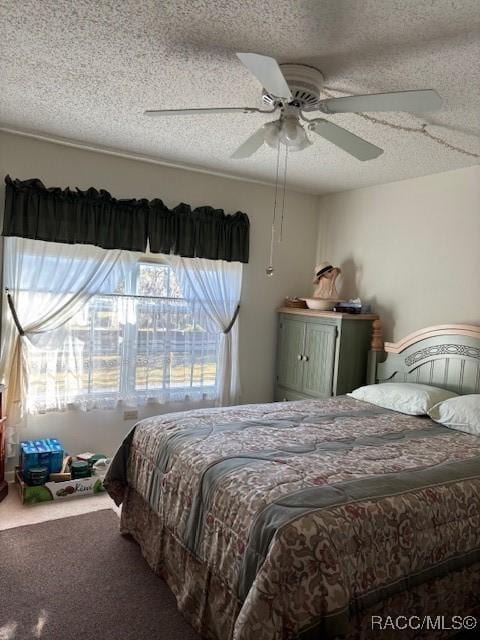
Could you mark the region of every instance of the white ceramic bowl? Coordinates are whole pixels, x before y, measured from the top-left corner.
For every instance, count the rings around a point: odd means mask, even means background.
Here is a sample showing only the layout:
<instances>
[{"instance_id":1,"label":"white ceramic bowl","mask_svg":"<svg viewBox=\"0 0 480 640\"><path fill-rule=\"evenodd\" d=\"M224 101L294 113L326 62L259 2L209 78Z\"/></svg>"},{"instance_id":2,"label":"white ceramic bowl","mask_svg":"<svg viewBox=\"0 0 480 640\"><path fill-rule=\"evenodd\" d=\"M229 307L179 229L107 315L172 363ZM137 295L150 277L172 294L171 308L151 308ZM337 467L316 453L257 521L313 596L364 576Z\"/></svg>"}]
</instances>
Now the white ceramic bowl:
<instances>
[{"instance_id":1,"label":"white ceramic bowl","mask_svg":"<svg viewBox=\"0 0 480 640\"><path fill-rule=\"evenodd\" d=\"M337 301L335 299L313 298L306 298L304 299L309 309L316 310L320 310L325 311L332 310L335 305Z\"/></svg>"}]
</instances>

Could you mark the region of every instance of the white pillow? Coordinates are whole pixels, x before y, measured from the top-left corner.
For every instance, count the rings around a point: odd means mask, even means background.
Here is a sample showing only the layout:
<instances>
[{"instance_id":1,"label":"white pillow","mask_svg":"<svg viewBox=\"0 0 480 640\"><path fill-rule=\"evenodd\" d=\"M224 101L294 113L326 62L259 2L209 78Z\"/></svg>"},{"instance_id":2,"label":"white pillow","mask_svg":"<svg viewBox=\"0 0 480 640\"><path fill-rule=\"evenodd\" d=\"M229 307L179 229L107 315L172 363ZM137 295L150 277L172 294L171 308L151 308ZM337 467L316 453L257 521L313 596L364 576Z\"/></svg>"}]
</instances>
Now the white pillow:
<instances>
[{"instance_id":1,"label":"white pillow","mask_svg":"<svg viewBox=\"0 0 480 640\"><path fill-rule=\"evenodd\" d=\"M392 382L379 384L369 385L358 388L348 395L356 399L365 401L376 405L382 407L411 415L425 415L433 406L442 401L457 396L457 394L443 389L422 384L412 383L396 383Z\"/></svg>"},{"instance_id":2,"label":"white pillow","mask_svg":"<svg viewBox=\"0 0 480 640\"><path fill-rule=\"evenodd\" d=\"M480 394L472 394L452 398L437 404L428 411L428 415L435 421L447 427L475 435L480 435Z\"/></svg>"}]
</instances>

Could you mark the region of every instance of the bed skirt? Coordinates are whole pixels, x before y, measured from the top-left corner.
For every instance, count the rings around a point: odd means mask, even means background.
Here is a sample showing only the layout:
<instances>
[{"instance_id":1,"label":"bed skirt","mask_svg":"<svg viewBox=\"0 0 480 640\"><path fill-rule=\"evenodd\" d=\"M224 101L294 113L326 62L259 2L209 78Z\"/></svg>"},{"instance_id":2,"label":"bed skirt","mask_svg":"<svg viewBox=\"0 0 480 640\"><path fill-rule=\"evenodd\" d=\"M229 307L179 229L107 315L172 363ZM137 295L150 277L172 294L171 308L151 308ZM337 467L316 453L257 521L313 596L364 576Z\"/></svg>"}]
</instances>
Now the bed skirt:
<instances>
[{"instance_id":1,"label":"bed skirt","mask_svg":"<svg viewBox=\"0 0 480 640\"><path fill-rule=\"evenodd\" d=\"M126 492L121 514L121 533L131 535L140 546L143 555L152 570L166 582L176 598L178 609L198 633L204 638L210 640L255 640L263 635L260 629L251 629L248 638L243 635L239 639L235 633L235 624L243 604L229 586L217 575L213 574L205 564L182 545L163 524L161 519L135 490L129 487ZM429 640L441 640L454 637L459 631L452 621L453 616L474 616L480 619L480 562L467 568L400 593L352 618L352 631L346 636L344 640L400 640L418 638ZM405 624L404 618L429 616L426 630L392 628L390 624ZM323 633L316 627L297 636L298 640L321 640ZM272 640L296 640L285 629L279 628ZM411 624L416 627L418 620L412 619Z\"/></svg>"},{"instance_id":2,"label":"bed skirt","mask_svg":"<svg viewBox=\"0 0 480 640\"><path fill-rule=\"evenodd\" d=\"M121 533L131 535L140 546L143 556L153 571L165 581L176 598L178 609L200 635L209 640L227 640L233 637L233 629L242 604L225 583L210 572L206 566L181 544L163 524L160 518L134 489L129 487L126 492L121 514Z\"/></svg>"}]
</instances>

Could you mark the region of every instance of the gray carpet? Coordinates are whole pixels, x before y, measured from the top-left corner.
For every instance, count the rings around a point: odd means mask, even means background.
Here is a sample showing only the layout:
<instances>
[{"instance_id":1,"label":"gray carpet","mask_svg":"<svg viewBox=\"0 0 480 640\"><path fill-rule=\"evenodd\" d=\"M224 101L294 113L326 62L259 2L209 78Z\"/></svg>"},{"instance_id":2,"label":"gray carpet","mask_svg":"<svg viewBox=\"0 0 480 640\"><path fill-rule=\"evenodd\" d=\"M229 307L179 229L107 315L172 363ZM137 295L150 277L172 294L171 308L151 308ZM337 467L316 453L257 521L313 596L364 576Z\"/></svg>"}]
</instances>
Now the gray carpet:
<instances>
[{"instance_id":1,"label":"gray carpet","mask_svg":"<svg viewBox=\"0 0 480 640\"><path fill-rule=\"evenodd\" d=\"M120 535L118 518L112 510L104 510L72 517L0 531L0 636L17 640L67 640L73 638L81 640L196 640L200 638L177 611L175 600L165 583L151 571L141 555L138 545L133 541Z\"/></svg>"}]
</instances>

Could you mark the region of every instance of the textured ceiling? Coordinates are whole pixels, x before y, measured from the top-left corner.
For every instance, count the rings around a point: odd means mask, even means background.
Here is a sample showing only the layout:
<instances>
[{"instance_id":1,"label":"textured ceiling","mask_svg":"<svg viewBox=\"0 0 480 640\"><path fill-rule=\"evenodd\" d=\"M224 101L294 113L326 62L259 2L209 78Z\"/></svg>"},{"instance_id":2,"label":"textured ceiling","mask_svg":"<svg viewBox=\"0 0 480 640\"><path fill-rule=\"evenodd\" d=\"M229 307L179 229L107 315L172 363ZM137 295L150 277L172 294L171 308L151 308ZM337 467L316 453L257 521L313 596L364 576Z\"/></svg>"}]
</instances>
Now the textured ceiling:
<instances>
[{"instance_id":1,"label":"textured ceiling","mask_svg":"<svg viewBox=\"0 0 480 640\"><path fill-rule=\"evenodd\" d=\"M306 62L322 69L330 90L351 94L434 87L445 100L441 110L418 119L408 114L374 114L397 124L417 127L422 121L433 123L432 133L480 154L480 0L121 0L0 0L0 127L45 134L154 157L161 160L253 179L272 181L276 152L266 146L250 159L232 161L229 156L268 116L237 114L151 119L142 116L143 109L221 106L261 106L259 85L236 58L235 51L251 51L273 56L281 62ZM314 146L290 156L289 185L315 193L324 193L381 183L478 164L479 160L453 151L416 134L402 132L367 122L356 114L328 116L334 121L386 150L377 160L361 163L315 135Z\"/></svg>"}]
</instances>

